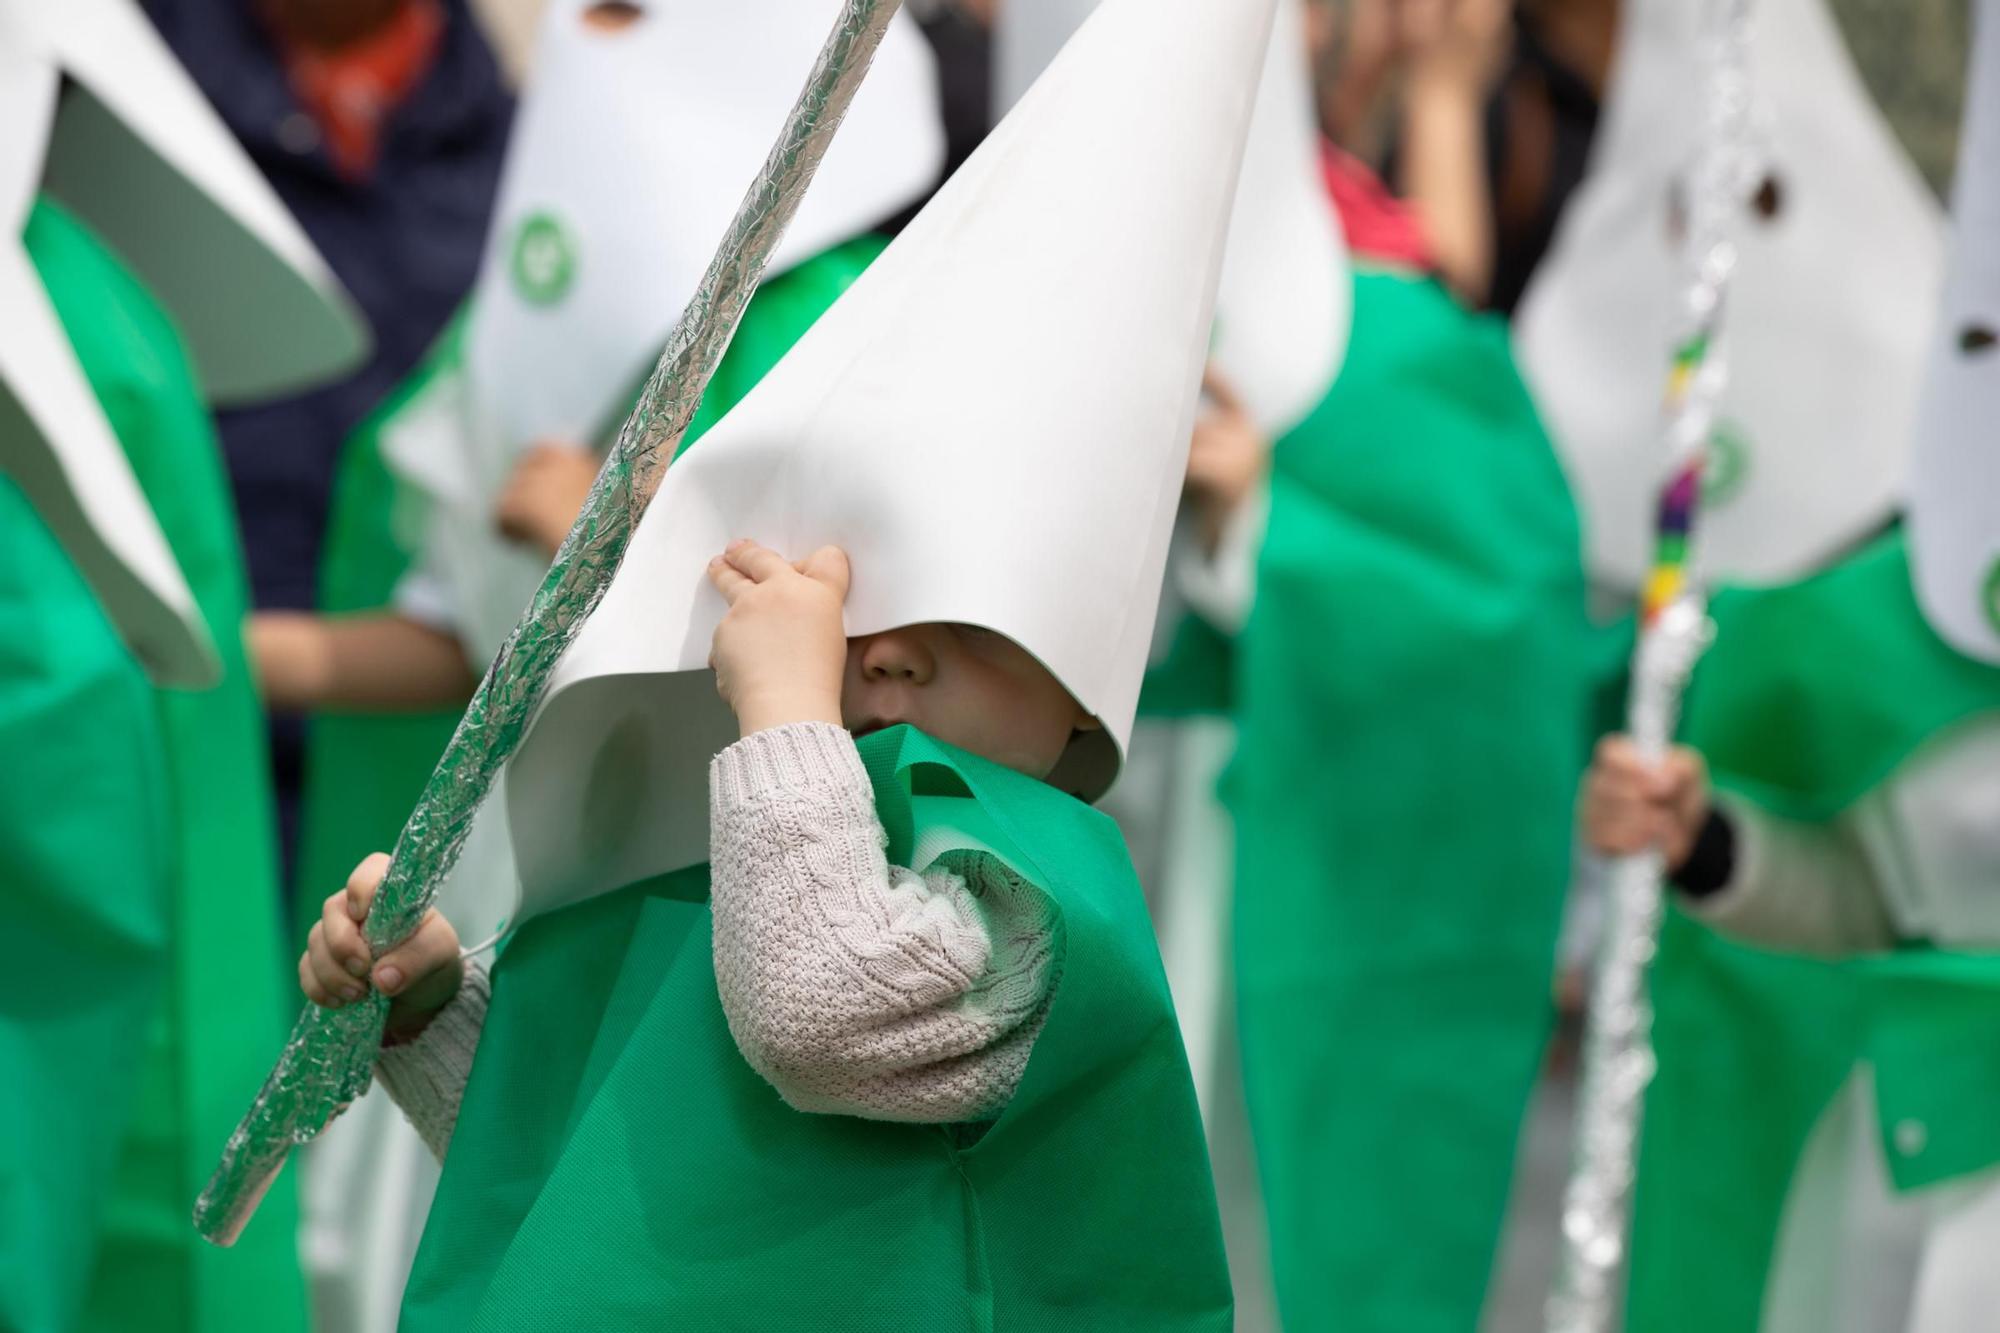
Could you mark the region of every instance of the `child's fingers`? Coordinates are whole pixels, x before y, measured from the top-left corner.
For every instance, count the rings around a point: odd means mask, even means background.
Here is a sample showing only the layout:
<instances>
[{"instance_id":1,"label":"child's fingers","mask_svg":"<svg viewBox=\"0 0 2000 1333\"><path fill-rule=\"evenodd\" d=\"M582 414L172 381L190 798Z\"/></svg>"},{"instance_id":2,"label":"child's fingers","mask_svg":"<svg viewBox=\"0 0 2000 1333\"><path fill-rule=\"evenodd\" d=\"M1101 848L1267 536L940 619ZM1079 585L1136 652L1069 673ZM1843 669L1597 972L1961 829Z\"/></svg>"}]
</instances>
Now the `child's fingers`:
<instances>
[{"instance_id":1,"label":"child's fingers","mask_svg":"<svg viewBox=\"0 0 2000 1333\"><path fill-rule=\"evenodd\" d=\"M1622 808L1646 804L1651 798L1650 788L1644 773L1600 763L1591 770L1587 783L1587 794L1596 803L1607 808Z\"/></svg>"},{"instance_id":2,"label":"child's fingers","mask_svg":"<svg viewBox=\"0 0 2000 1333\"><path fill-rule=\"evenodd\" d=\"M732 544L724 553L723 559L731 566L755 582L761 583L771 578L795 572L789 562L775 552L753 541L742 540Z\"/></svg>"},{"instance_id":3,"label":"child's fingers","mask_svg":"<svg viewBox=\"0 0 2000 1333\"><path fill-rule=\"evenodd\" d=\"M798 566L799 572L831 589L844 601L850 585L850 564L846 553L839 547L828 545L820 548Z\"/></svg>"},{"instance_id":4,"label":"child's fingers","mask_svg":"<svg viewBox=\"0 0 2000 1333\"><path fill-rule=\"evenodd\" d=\"M317 988L308 988L308 995L316 995L316 1002L334 1007L361 998L365 991L362 982L353 976L327 943L324 921L312 927L302 965L302 982L308 975Z\"/></svg>"},{"instance_id":5,"label":"child's fingers","mask_svg":"<svg viewBox=\"0 0 2000 1333\"><path fill-rule=\"evenodd\" d=\"M752 580L729 564L725 557L717 556L709 563L708 574L711 582L724 597L726 602L733 606L744 591L755 586Z\"/></svg>"},{"instance_id":6,"label":"child's fingers","mask_svg":"<svg viewBox=\"0 0 2000 1333\"><path fill-rule=\"evenodd\" d=\"M1627 736L1614 735L1603 738L1597 745L1594 757L1594 766L1597 771L1621 776L1645 778L1651 775L1655 767L1641 753L1637 745Z\"/></svg>"},{"instance_id":7,"label":"child's fingers","mask_svg":"<svg viewBox=\"0 0 2000 1333\"><path fill-rule=\"evenodd\" d=\"M1242 401L1229 377L1211 363L1205 370L1202 382L1202 391L1219 409L1230 413L1239 413L1244 410Z\"/></svg>"},{"instance_id":8,"label":"child's fingers","mask_svg":"<svg viewBox=\"0 0 2000 1333\"><path fill-rule=\"evenodd\" d=\"M1675 803L1681 800L1697 781L1697 771L1685 750L1675 750L1654 770L1649 786L1651 795L1662 802Z\"/></svg>"},{"instance_id":9,"label":"child's fingers","mask_svg":"<svg viewBox=\"0 0 2000 1333\"><path fill-rule=\"evenodd\" d=\"M346 1001L328 990L322 983L312 963L311 949L300 955L298 966L298 974L301 990L309 1001L321 1007L338 1007Z\"/></svg>"},{"instance_id":10,"label":"child's fingers","mask_svg":"<svg viewBox=\"0 0 2000 1333\"><path fill-rule=\"evenodd\" d=\"M440 913L432 908L412 936L377 960L372 972L372 981L383 993L394 997L422 985L437 972L454 970L459 964L459 942L454 930Z\"/></svg>"},{"instance_id":11,"label":"child's fingers","mask_svg":"<svg viewBox=\"0 0 2000 1333\"><path fill-rule=\"evenodd\" d=\"M345 909L349 917L356 923L365 921L374 896L390 865L389 854L378 852L367 856L351 874L345 888Z\"/></svg>"},{"instance_id":12,"label":"child's fingers","mask_svg":"<svg viewBox=\"0 0 2000 1333\"><path fill-rule=\"evenodd\" d=\"M1656 845L1664 832L1662 823L1653 811L1641 809L1627 809L1608 813L1593 825L1591 841L1596 851L1610 855L1632 855Z\"/></svg>"},{"instance_id":13,"label":"child's fingers","mask_svg":"<svg viewBox=\"0 0 2000 1333\"><path fill-rule=\"evenodd\" d=\"M318 928L332 965L344 971L349 978L358 980L366 976L372 961L370 949L359 925L346 913L343 895L334 895L327 900Z\"/></svg>"}]
</instances>

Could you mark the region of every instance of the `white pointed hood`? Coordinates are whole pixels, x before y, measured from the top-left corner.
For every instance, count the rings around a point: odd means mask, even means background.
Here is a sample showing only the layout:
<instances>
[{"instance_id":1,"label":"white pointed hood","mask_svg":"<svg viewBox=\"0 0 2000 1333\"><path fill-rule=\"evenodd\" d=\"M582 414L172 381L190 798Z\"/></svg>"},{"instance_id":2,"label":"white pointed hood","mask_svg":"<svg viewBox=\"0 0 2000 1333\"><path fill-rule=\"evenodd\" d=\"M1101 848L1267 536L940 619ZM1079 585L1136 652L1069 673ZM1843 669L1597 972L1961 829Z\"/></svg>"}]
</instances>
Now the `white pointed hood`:
<instances>
[{"instance_id":1,"label":"white pointed hood","mask_svg":"<svg viewBox=\"0 0 2000 1333\"><path fill-rule=\"evenodd\" d=\"M466 338L473 387L504 438L517 448L549 435L591 442L616 425L675 324L782 126L840 7L834 0L644 0L640 16L616 31L595 30L584 19L591 0L554 0L543 21L532 79L516 121ZM935 183L945 160L934 58L912 19L899 14L885 35L867 77L768 271L775 274L898 213Z\"/></svg>"},{"instance_id":2,"label":"white pointed hood","mask_svg":"<svg viewBox=\"0 0 2000 1333\"><path fill-rule=\"evenodd\" d=\"M1006 634L1035 654L1106 727L1074 746L1056 779L1074 791L1100 792L1114 775L1135 711L1207 344L1224 235L1275 0L1108 0L1037 85L917 219L746 400L670 470L603 602L569 651L509 773L509 812L530 913L707 858L707 762L736 732L705 665L724 606L704 570L729 539L748 535L786 553L837 543L853 561L846 625L857 636L917 622L968 622Z\"/></svg>"},{"instance_id":3,"label":"white pointed hood","mask_svg":"<svg viewBox=\"0 0 2000 1333\"><path fill-rule=\"evenodd\" d=\"M213 678L214 654L192 598L19 239L38 190L58 198L116 250L170 311L212 400L233 401L292 389L348 366L366 351L365 330L315 251L131 0L0 0L0 208L0 468L17 479L80 568L137 655L163 682L193 684ZM76 86L59 102L64 78Z\"/></svg>"},{"instance_id":4,"label":"white pointed hood","mask_svg":"<svg viewBox=\"0 0 2000 1333\"><path fill-rule=\"evenodd\" d=\"M1699 543L1703 575L1757 582L1782 581L1805 574L1886 520L1901 502L1931 315L1943 266L1940 210L1866 94L1822 0L1759 0L1754 7L1752 135L1763 165L1737 230L1740 255L1728 302L1729 385L1721 400ZM1614 588L1636 588L1651 556L1653 508L1663 463L1656 441L1681 273L1674 228L1685 220L1684 184L1698 154L1704 116L1688 99L1701 80L1697 39L1702 6L1685 0L1628 0L1608 105L1590 167L1516 319L1518 352L1585 512L1593 577Z\"/></svg>"},{"instance_id":5,"label":"white pointed hood","mask_svg":"<svg viewBox=\"0 0 2000 1333\"><path fill-rule=\"evenodd\" d=\"M1975 21L1975 45L1954 190L1954 246L1922 405L1908 519L1911 565L1919 602L1938 633L1967 655L2000 664L2000 244L2000 38L2000 0L1980 0Z\"/></svg>"},{"instance_id":6,"label":"white pointed hood","mask_svg":"<svg viewBox=\"0 0 2000 1333\"><path fill-rule=\"evenodd\" d=\"M471 303L461 375L385 430L391 465L436 500L432 564L449 586L459 633L474 661L496 653L546 570L540 556L497 538L492 510L522 450L547 438L594 444L621 421L776 139L839 8L833 0L645 0L639 18L608 32L589 25L590 0L555 0L543 19L531 82L518 112L483 266ZM936 183L945 153L934 57L911 18L899 14L886 32L869 73L767 273L772 276L891 217Z\"/></svg>"},{"instance_id":7,"label":"white pointed hood","mask_svg":"<svg viewBox=\"0 0 2000 1333\"><path fill-rule=\"evenodd\" d=\"M1218 295L1211 358L1269 436L1283 436L1324 400L1342 364L1351 320L1352 284L1344 233L1323 179L1302 0L1280 0L1249 136ZM1015 103L1100 0L1007 0L996 19L996 100L1003 109Z\"/></svg>"}]
</instances>

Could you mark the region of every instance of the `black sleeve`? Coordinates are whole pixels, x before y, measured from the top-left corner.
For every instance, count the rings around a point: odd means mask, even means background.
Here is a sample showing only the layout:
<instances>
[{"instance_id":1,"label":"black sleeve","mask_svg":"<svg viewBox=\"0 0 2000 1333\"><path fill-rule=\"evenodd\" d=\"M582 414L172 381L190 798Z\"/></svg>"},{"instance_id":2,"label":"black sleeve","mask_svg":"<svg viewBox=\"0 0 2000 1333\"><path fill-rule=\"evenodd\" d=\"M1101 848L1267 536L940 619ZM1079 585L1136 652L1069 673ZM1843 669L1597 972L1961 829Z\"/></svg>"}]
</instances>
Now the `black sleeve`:
<instances>
[{"instance_id":1,"label":"black sleeve","mask_svg":"<svg viewBox=\"0 0 2000 1333\"><path fill-rule=\"evenodd\" d=\"M1733 877L1736 866L1736 834L1732 823L1719 806L1711 806L1711 810L1683 863L1670 874L1669 879L1673 886L1689 897L1698 900L1712 896L1727 886Z\"/></svg>"}]
</instances>

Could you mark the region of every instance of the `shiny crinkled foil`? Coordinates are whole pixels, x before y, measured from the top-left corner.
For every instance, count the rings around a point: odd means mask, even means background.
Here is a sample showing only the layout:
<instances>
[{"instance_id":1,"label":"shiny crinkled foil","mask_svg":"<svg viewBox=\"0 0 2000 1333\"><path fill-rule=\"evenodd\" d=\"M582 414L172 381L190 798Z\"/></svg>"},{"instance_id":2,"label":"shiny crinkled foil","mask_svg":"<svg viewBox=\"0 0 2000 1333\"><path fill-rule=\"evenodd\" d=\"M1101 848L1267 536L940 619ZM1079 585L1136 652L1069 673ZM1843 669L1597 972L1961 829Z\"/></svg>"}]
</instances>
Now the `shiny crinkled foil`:
<instances>
[{"instance_id":1,"label":"shiny crinkled foil","mask_svg":"<svg viewBox=\"0 0 2000 1333\"><path fill-rule=\"evenodd\" d=\"M1642 596L1640 632L1628 710L1628 731L1643 754L1662 759L1672 744L1685 685L1711 634L1703 594L1689 570L1708 444L1726 373L1723 321L1726 293L1737 256L1731 237L1757 172L1750 142L1749 0L1707 0L1702 33L1704 144L1689 183L1687 276L1666 399L1667 480L1660 496L1657 553ZM1645 1093L1655 1070L1647 980L1664 913L1664 863L1657 852L1620 859L1612 868L1605 936L1585 1029L1575 1165L1563 1201L1560 1266L1547 1311L1550 1333L1609 1333L1621 1326L1632 1192L1635 1181Z\"/></svg>"},{"instance_id":2,"label":"shiny crinkled foil","mask_svg":"<svg viewBox=\"0 0 2000 1333\"><path fill-rule=\"evenodd\" d=\"M401 834L364 932L377 955L406 939L424 916L460 853L476 813L526 729L556 664L609 585L755 289L869 66L901 0L845 0L837 22L789 118L625 425L579 517L523 617L495 658ZM367 999L334 1011L308 1006L195 1205L195 1224L204 1237L223 1246L234 1242L294 1146L310 1140L368 1088L387 1012L388 1000L371 991Z\"/></svg>"}]
</instances>

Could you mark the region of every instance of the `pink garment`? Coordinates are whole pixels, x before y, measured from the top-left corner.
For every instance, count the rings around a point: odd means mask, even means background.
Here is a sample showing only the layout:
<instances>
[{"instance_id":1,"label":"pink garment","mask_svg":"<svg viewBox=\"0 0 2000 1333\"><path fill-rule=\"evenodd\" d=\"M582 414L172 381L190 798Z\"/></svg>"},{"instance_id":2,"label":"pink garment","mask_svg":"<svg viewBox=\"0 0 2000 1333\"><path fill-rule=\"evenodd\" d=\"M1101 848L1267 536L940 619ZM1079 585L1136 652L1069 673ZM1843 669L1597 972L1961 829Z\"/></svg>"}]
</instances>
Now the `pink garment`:
<instances>
[{"instance_id":1,"label":"pink garment","mask_svg":"<svg viewBox=\"0 0 2000 1333\"><path fill-rule=\"evenodd\" d=\"M1357 259L1429 273L1435 269L1434 257L1415 212L1391 194L1378 175L1362 161L1328 141L1322 141L1322 156L1325 180L1344 227L1349 247Z\"/></svg>"}]
</instances>

